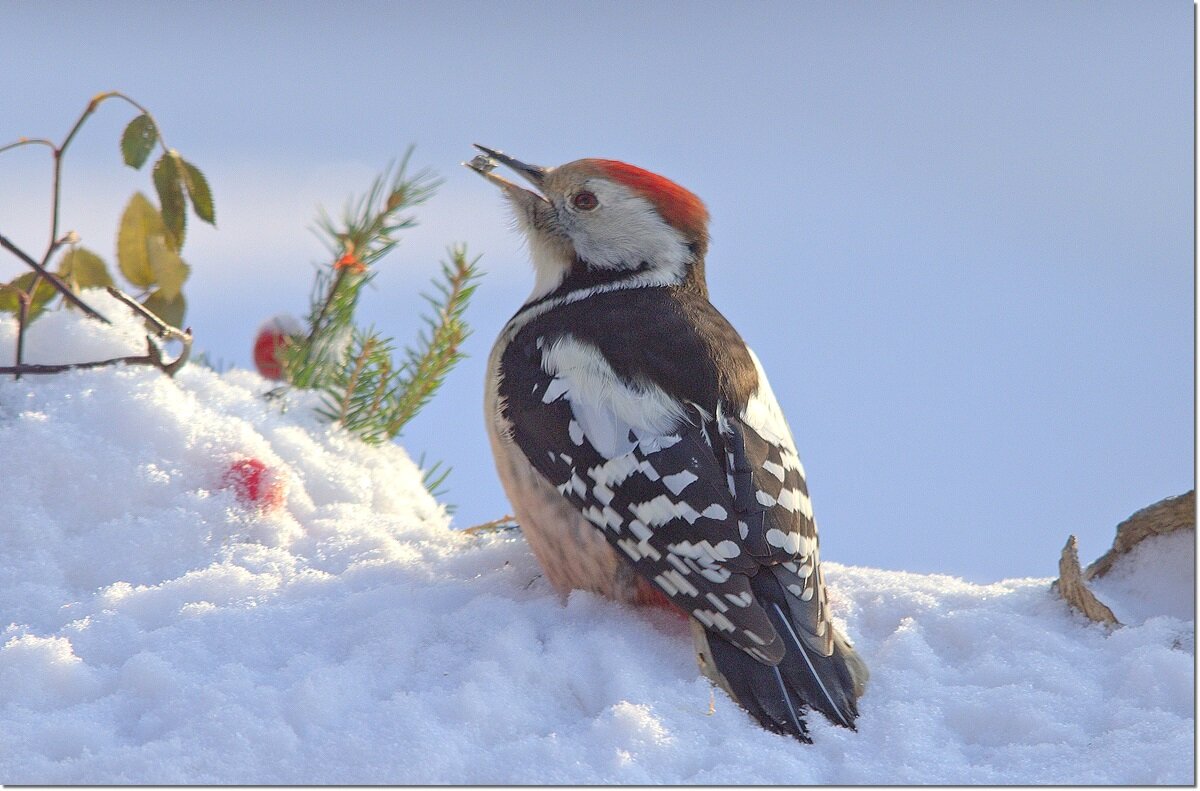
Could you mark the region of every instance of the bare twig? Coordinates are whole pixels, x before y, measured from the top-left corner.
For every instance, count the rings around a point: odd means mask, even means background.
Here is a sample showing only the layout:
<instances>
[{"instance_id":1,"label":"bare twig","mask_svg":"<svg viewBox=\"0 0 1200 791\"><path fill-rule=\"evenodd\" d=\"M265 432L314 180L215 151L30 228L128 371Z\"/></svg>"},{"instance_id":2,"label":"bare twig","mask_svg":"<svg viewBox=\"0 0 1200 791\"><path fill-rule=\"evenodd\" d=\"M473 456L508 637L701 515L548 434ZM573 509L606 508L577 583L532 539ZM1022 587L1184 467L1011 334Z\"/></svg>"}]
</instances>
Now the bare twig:
<instances>
[{"instance_id":1,"label":"bare twig","mask_svg":"<svg viewBox=\"0 0 1200 791\"><path fill-rule=\"evenodd\" d=\"M42 145L53 149L57 148L53 142L44 138L19 138L18 140L0 147L0 153L23 146L32 145Z\"/></svg>"},{"instance_id":2,"label":"bare twig","mask_svg":"<svg viewBox=\"0 0 1200 791\"><path fill-rule=\"evenodd\" d=\"M111 324L111 322L84 302L56 275L46 269L44 265L40 264L4 236L0 234L0 246L12 253L23 261L61 293L66 300L82 310L85 314L106 324ZM38 284L35 282L33 288L29 289L29 293L33 294ZM52 245L50 252L56 249L57 245Z\"/></svg>"},{"instance_id":3,"label":"bare twig","mask_svg":"<svg viewBox=\"0 0 1200 791\"><path fill-rule=\"evenodd\" d=\"M160 317L130 296L114 286L108 286L107 290L109 294L123 303L155 327L157 337L170 341L179 341L183 347L179 356L170 363L163 363L161 350L148 336L148 341L153 348L158 361L150 361L170 376L174 375L186 362L190 355L192 340L191 329L181 330L167 323Z\"/></svg>"},{"instance_id":4,"label":"bare twig","mask_svg":"<svg viewBox=\"0 0 1200 791\"><path fill-rule=\"evenodd\" d=\"M170 374L179 367L174 362L168 363L163 360L161 349L148 337L148 351L147 355L121 357L104 360L61 364L26 364L0 367L0 374L12 374L18 377L23 374L54 374L76 369L89 369L122 363L151 365ZM190 334L188 334L189 345L190 347Z\"/></svg>"},{"instance_id":5,"label":"bare twig","mask_svg":"<svg viewBox=\"0 0 1200 791\"><path fill-rule=\"evenodd\" d=\"M337 293L340 285L350 270L349 268L338 268L334 280L328 291L325 299L316 318L313 322L309 335L306 341L306 346L311 347L315 339L322 328L326 317L330 310L334 297Z\"/></svg>"},{"instance_id":6,"label":"bare twig","mask_svg":"<svg viewBox=\"0 0 1200 791\"><path fill-rule=\"evenodd\" d=\"M16 365L19 367L23 364L25 332L27 325L29 309L32 301L32 293L18 292L17 296L18 302L18 318L15 360ZM19 379L21 374L17 373L15 378Z\"/></svg>"},{"instance_id":7,"label":"bare twig","mask_svg":"<svg viewBox=\"0 0 1200 791\"><path fill-rule=\"evenodd\" d=\"M148 365L157 368L172 377L186 362L190 355L192 343L191 330L180 330L171 326L135 300L114 287L109 287L108 292L153 325L156 330L155 336L146 335L147 353L143 355L134 355L95 361L58 364L25 364L18 358L15 366L0 366L0 374L11 374L18 378L23 374L53 374L78 369L88 369L119 364ZM178 341L183 345L180 354L173 360L166 359L162 348L155 337L171 341Z\"/></svg>"},{"instance_id":8,"label":"bare twig","mask_svg":"<svg viewBox=\"0 0 1200 791\"><path fill-rule=\"evenodd\" d=\"M94 96L66 136L61 145L55 146L51 144L54 160L54 173L50 243L53 249L58 233L61 181L61 163L63 155L90 115L95 112L98 106L107 99L118 98L128 103L150 118L154 125L156 135L166 151L166 144L156 123L145 107L119 91L107 91ZM48 263L50 251L48 251L44 264Z\"/></svg>"},{"instance_id":9,"label":"bare twig","mask_svg":"<svg viewBox=\"0 0 1200 791\"><path fill-rule=\"evenodd\" d=\"M132 297L114 286L107 286L106 289L109 294L123 303L133 311L154 325L158 337L165 337L184 334L178 328L174 328Z\"/></svg>"},{"instance_id":10,"label":"bare twig","mask_svg":"<svg viewBox=\"0 0 1200 791\"><path fill-rule=\"evenodd\" d=\"M512 529L518 527L514 515L506 515L498 519L493 520L464 529L461 532L472 535L501 530Z\"/></svg>"}]
</instances>

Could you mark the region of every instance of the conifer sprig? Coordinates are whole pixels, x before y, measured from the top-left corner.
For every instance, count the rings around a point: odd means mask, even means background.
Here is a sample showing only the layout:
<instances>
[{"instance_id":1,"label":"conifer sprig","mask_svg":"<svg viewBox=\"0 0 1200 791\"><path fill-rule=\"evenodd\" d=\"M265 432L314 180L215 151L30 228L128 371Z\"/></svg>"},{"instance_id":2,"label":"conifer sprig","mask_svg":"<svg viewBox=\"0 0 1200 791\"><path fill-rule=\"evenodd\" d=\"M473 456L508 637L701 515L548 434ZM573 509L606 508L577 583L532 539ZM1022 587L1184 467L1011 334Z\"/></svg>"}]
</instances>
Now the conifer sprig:
<instances>
[{"instance_id":1,"label":"conifer sprig","mask_svg":"<svg viewBox=\"0 0 1200 791\"><path fill-rule=\"evenodd\" d=\"M426 169L409 176L410 147L397 167L391 165L375 179L367 193L357 201L348 202L339 224L322 209L317 227L334 261L331 268L319 270L315 280L308 320L309 332L304 342L291 345L283 356L285 377L294 387L318 388L333 375L351 339L354 313L362 289L374 276L373 265L397 245L395 234L416 224L416 219L405 211L423 203L432 196L441 182Z\"/></svg>"},{"instance_id":2,"label":"conifer sprig","mask_svg":"<svg viewBox=\"0 0 1200 791\"><path fill-rule=\"evenodd\" d=\"M462 358L461 345L471 332L462 317L480 277L476 259L467 261L465 247L457 246L449 251L450 261L442 264L442 280L433 282L438 291L438 296L423 295L433 310L432 314L421 317L427 329L419 332L417 348L406 348L406 360L400 371L402 386L400 395L393 408L388 430L394 436L433 397L450 371Z\"/></svg>"},{"instance_id":3,"label":"conifer sprig","mask_svg":"<svg viewBox=\"0 0 1200 791\"><path fill-rule=\"evenodd\" d=\"M430 306L415 344L404 348L400 363L395 363L396 343L372 328L363 329L354 325L354 312L363 288L374 278L374 265L396 246L395 232L414 226L416 220L405 211L428 200L440 182L425 171L407 175L408 153L393 174L391 168L374 181L369 191L360 199L349 204L338 223L322 212L319 229L325 237L334 263L318 271L308 318L309 333L283 351L284 376L291 385L321 392L320 415L341 424L367 442L378 443L394 438L435 394L454 365L462 358L461 345L470 332L463 316L479 276L476 260L469 260L464 247L453 246L438 278L434 279L435 294L423 296Z\"/></svg>"}]
</instances>

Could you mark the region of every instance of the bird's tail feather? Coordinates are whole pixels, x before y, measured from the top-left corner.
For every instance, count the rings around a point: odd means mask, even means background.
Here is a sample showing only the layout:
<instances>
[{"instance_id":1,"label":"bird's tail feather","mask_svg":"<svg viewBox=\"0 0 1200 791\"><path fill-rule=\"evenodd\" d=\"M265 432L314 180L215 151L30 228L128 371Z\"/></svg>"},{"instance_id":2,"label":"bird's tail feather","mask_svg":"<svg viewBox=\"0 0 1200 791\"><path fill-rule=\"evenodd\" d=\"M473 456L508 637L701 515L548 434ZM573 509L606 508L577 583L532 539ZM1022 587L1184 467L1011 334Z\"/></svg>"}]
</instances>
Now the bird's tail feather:
<instances>
[{"instance_id":1,"label":"bird's tail feather","mask_svg":"<svg viewBox=\"0 0 1200 791\"><path fill-rule=\"evenodd\" d=\"M803 713L809 709L820 711L834 723L853 729L858 713L856 698L861 695L866 681L866 666L841 634L835 634L832 655L824 656L805 645L786 615L790 612L783 597L787 595L772 574L763 571L753 577L752 584L756 596L787 645L787 651L778 666L763 664L715 633L704 630L697 623L694 627L701 656L701 668L769 731L791 735L803 741L809 741Z\"/></svg>"}]
</instances>

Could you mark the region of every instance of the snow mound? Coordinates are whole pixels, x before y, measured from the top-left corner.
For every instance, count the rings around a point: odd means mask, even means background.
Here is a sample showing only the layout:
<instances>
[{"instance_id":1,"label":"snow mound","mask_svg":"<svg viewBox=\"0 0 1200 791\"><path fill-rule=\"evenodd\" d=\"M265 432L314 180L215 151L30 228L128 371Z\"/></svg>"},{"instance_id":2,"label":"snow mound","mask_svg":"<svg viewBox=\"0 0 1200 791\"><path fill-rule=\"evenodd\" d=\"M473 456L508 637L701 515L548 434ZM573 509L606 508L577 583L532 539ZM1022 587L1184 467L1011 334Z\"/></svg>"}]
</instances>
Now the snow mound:
<instances>
[{"instance_id":1,"label":"snow mound","mask_svg":"<svg viewBox=\"0 0 1200 791\"><path fill-rule=\"evenodd\" d=\"M1138 624L1160 615L1184 621L1195 622L1195 578L1196 530L1179 530L1165 535L1149 536L1120 558L1105 575L1094 579L1088 584L1113 611L1122 624Z\"/></svg>"},{"instance_id":2,"label":"snow mound","mask_svg":"<svg viewBox=\"0 0 1200 791\"><path fill-rule=\"evenodd\" d=\"M1162 608L1110 634L1076 615L1049 592L1049 578L974 585L952 577L826 565L833 604L873 672L856 733L811 718L813 746L766 733L698 675L685 623L661 611L637 611L578 592L562 603L545 583L518 533L472 537L450 530L448 516L422 487L419 471L399 446L369 447L316 419L304 395L266 400L271 383L243 370L221 375L190 365L172 380L148 368L122 367L0 382L0 782L29 784L598 783L745 784L974 783L1191 784L1194 771L1194 610ZM138 324L124 319L111 329L60 311L40 319L30 330L31 360L48 362L142 352ZM225 482L231 464L256 458L284 484L281 507L257 509ZM14 323L0 318L0 360L11 359ZM1144 576L1136 569L1107 581L1137 591ZM123 310L95 297L113 319Z\"/></svg>"}]
</instances>

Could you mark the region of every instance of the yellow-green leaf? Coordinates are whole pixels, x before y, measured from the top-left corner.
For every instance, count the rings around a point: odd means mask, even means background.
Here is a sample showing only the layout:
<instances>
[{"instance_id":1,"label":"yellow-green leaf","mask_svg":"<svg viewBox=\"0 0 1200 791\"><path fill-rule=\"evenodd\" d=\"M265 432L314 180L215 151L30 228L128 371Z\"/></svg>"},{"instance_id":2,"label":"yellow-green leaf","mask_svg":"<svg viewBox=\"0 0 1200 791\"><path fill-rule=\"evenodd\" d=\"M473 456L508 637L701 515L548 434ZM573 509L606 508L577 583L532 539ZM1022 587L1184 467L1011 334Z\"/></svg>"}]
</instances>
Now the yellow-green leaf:
<instances>
[{"instance_id":1,"label":"yellow-green leaf","mask_svg":"<svg viewBox=\"0 0 1200 791\"><path fill-rule=\"evenodd\" d=\"M126 279L135 286L146 288L155 283L155 274L150 262L150 240L156 238L166 241L168 235L161 216L145 195L139 192L132 197L123 214L118 234L118 267Z\"/></svg>"},{"instance_id":2,"label":"yellow-green leaf","mask_svg":"<svg viewBox=\"0 0 1200 791\"><path fill-rule=\"evenodd\" d=\"M182 328L183 320L186 310L186 302L182 293L178 293L172 298L164 296L161 290L156 290L147 297L142 304L166 323L178 328Z\"/></svg>"},{"instance_id":3,"label":"yellow-green leaf","mask_svg":"<svg viewBox=\"0 0 1200 791\"><path fill-rule=\"evenodd\" d=\"M19 291L27 292L32 288L36 273L30 272L19 276L8 283L0 284L0 311L19 313ZM45 305L57 294L57 290L42 277L31 301L28 316L30 320L43 310Z\"/></svg>"},{"instance_id":4,"label":"yellow-green leaf","mask_svg":"<svg viewBox=\"0 0 1200 791\"><path fill-rule=\"evenodd\" d=\"M182 170L179 165L178 155L171 150L158 159L153 169L152 176L160 202L162 219L170 236L174 248L179 251L183 245L186 228L186 206L182 183Z\"/></svg>"},{"instance_id":5,"label":"yellow-green leaf","mask_svg":"<svg viewBox=\"0 0 1200 791\"><path fill-rule=\"evenodd\" d=\"M63 256L60 262L58 272L59 276L76 290L86 288L112 286L114 282L104 261L96 253L81 247L76 247L68 250Z\"/></svg>"},{"instance_id":6,"label":"yellow-green leaf","mask_svg":"<svg viewBox=\"0 0 1200 791\"><path fill-rule=\"evenodd\" d=\"M200 170L190 163L180 158L179 162L182 168L184 182L194 210L198 217L205 222L215 226L215 210L210 188L206 179Z\"/></svg>"},{"instance_id":7,"label":"yellow-green leaf","mask_svg":"<svg viewBox=\"0 0 1200 791\"><path fill-rule=\"evenodd\" d=\"M155 125L148 115L141 114L130 122L124 130L121 141L121 148L125 164L139 170L145 162L157 141L157 131Z\"/></svg>"},{"instance_id":8,"label":"yellow-green leaf","mask_svg":"<svg viewBox=\"0 0 1200 791\"><path fill-rule=\"evenodd\" d=\"M183 284L189 274L190 269L175 250L168 245L162 237L148 239L149 263L154 276L154 281L159 285L158 292L164 300L170 300L179 295Z\"/></svg>"}]
</instances>

